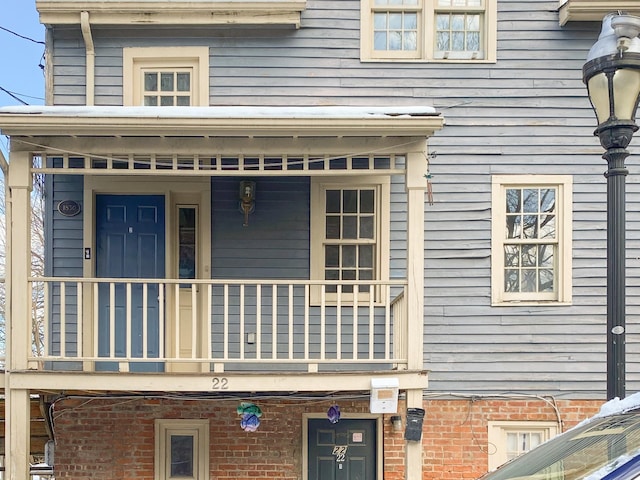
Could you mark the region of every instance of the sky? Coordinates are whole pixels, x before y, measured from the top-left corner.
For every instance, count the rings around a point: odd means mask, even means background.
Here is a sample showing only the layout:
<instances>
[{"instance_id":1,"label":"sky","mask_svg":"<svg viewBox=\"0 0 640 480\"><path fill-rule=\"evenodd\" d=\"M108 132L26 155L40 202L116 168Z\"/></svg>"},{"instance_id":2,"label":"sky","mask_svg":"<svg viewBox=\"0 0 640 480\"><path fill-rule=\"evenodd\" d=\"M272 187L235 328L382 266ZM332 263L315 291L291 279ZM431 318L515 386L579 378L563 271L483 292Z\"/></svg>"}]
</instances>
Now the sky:
<instances>
[{"instance_id":1,"label":"sky","mask_svg":"<svg viewBox=\"0 0 640 480\"><path fill-rule=\"evenodd\" d=\"M39 66L43 62L44 44L35 42L44 42L45 29L39 22L34 0L0 0L0 66L0 106L22 105L24 101L31 105L44 105L44 72ZM6 156L7 152L7 139L3 135L0 139L0 148ZM5 90L14 95L17 99L8 94Z\"/></svg>"}]
</instances>

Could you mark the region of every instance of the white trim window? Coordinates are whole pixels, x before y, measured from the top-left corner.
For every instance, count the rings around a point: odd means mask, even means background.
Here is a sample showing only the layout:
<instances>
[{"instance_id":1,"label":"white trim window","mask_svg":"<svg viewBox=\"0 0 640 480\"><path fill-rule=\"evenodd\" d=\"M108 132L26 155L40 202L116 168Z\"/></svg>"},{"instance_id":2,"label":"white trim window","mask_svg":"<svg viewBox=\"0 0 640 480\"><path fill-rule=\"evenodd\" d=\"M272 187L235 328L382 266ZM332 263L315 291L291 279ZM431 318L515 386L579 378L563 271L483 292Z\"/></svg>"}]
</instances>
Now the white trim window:
<instances>
[{"instance_id":1,"label":"white trim window","mask_svg":"<svg viewBox=\"0 0 640 480\"><path fill-rule=\"evenodd\" d=\"M208 76L209 52L208 47L148 47L142 48L132 47L123 49L123 99L124 105L137 106L208 106Z\"/></svg>"},{"instance_id":2,"label":"white trim window","mask_svg":"<svg viewBox=\"0 0 640 480\"><path fill-rule=\"evenodd\" d=\"M207 480L209 476L209 420L156 419L155 424L155 480Z\"/></svg>"},{"instance_id":3,"label":"white trim window","mask_svg":"<svg viewBox=\"0 0 640 480\"><path fill-rule=\"evenodd\" d=\"M400 60L478 62L496 62L497 0L362 0L362 10L361 55L362 60Z\"/></svg>"},{"instance_id":4,"label":"white trim window","mask_svg":"<svg viewBox=\"0 0 640 480\"><path fill-rule=\"evenodd\" d=\"M390 181L385 177L368 177L360 179L338 179L316 178L312 179L311 207L312 211L311 232L311 279L335 281L326 287L327 300L335 299L339 293L345 301L352 297L357 288L360 298L367 297L372 291L369 281L387 279L388 273ZM314 301L318 301L319 289L314 289ZM361 282L357 287L352 282ZM344 281L349 283L339 286Z\"/></svg>"},{"instance_id":5,"label":"white trim window","mask_svg":"<svg viewBox=\"0 0 640 480\"><path fill-rule=\"evenodd\" d=\"M489 471L494 470L506 462L548 440L558 434L558 425L553 422L507 421L488 421L488 467Z\"/></svg>"},{"instance_id":6,"label":"white trim window","mask_svg":"<svg viewBox=\"0 0 640 480\"><path fill-rule=\"evenodd\" d=\"M512 176L493 176L492 223L492 300L494 304L517 302L554 302L567 303L571 302L572 180L570 176L544 176L540 175Z\"/></svg>"}]
</instances>

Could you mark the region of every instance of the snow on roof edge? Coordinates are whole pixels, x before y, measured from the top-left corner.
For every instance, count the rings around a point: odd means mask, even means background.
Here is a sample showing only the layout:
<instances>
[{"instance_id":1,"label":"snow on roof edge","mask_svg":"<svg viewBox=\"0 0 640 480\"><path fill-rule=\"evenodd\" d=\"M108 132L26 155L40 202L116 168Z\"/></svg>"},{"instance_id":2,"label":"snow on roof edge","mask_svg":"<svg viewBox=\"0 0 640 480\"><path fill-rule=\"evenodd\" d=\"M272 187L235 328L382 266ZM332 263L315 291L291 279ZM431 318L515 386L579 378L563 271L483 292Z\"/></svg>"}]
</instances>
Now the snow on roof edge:
<instances>
[{"instance_id":1,"label":"snow on roof edge","mask_svg":"<svg viewBox=\"0 0 640 480\"><path fill-rule=\"evenodd\" d=\"M364 107L352 106L267 107L263 106L181 107L76 106L13 106L0 108L0 115L32 115L55 116L96 117L106 118L110 117L181 118L365 118L407 116L436 116L440 114L434 108L429 106L401 106L397 107L379 106Z\"/></svg>"}]
</instances>

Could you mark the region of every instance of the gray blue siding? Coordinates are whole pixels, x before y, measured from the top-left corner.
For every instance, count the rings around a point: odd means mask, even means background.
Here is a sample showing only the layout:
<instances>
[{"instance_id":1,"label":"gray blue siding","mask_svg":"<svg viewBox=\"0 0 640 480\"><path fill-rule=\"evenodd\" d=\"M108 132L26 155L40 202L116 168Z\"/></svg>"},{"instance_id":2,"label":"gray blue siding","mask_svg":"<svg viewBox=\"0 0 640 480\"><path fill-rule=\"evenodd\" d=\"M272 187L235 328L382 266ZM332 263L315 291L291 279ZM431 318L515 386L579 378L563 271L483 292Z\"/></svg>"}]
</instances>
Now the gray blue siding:
<instances>
[{"instance_id":1,"label":"gray blue siding","mask_svg":"<svg viewBox=\"0 0 640 480\"><path fill-rule=\"evenodd\" d=\"M309 279L310 219L310 185L309 178L252 178L256 183L256 198L254 212L249 215L248 227L243 226L244 218L239 205L239 178L212 178L212 278L223 279L253 278L260 279Z\"/></svg>"},{"instance_id":2,"label":"gray blue siding","mask_svg":"<svg viewBox=\"0 0 640 480\"><path fill-rule=\"evenodd\" d=\"M443 113L448 124L430 142L434 205L425 204L425 368L429 370L431 392L497 393L512 392L561 395L567 398L603 397L605 388L606 232L604 163L597 139L591 135L596 123L580 75L586 54L599 33L600 24L577 22L558 27L557 0L498 0L498 60L496 64L392 63L360 63L360 3L356 0L308 0L300 30L239 27L179 30L139 27L135 30L96 28L96 105L122 105L122 46L207 45L210 49L210 105L433 105ZM491 307L491 176L497 174L560 174L573 176L573 305ZM237 204L237 181L213 179L212 275L217 278L307 278L309 273L308 181L259 178L256 211L245 228ZM631 146L627 184L627 346L628 392L640 389L640 151L637 137ZM84 50L79 28L56 29L54 49L55 104L84 105ZM405 277L406 210L402 181L392 185L391 277ZM73 254L78 237L63 239L63 223L56 230L55 273L74 271L79 261Z\"/></svg>"}]
</instances>

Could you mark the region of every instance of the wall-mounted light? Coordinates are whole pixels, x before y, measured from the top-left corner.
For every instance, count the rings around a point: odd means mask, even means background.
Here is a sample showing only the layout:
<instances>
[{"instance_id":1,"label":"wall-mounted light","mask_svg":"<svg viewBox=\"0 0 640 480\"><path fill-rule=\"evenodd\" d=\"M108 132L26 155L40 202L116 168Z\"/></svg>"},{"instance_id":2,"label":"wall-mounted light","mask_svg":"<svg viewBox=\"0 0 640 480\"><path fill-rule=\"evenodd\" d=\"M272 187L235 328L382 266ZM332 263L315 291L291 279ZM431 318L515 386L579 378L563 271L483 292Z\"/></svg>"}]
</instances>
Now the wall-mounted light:
<instances>
[{"instance_id":1,"label":"wall-mounted light","mask_svg":"<svg viewBox=\"0 0 640 480\"><path fill-rule=\"evenodd\" d=\"M390 422L392 426L393 431L396 432L401 432L403 427L402 422L402 417L398 415L395 415L390 417Z\"/></svg>"},{"instance_id":2,"label":"wall-mounted light","mask_svg":"<svg viewBox=\"0 0 640 480\"><path fill-rule=\"evenodd\" d=\"M255 190L256 186L255 182L245 180L240 182L239 189L240 209L244 216L244 221L243 226L248 226L248 218L249 214L255 210Z\"/></svg>"}]
</instances>

